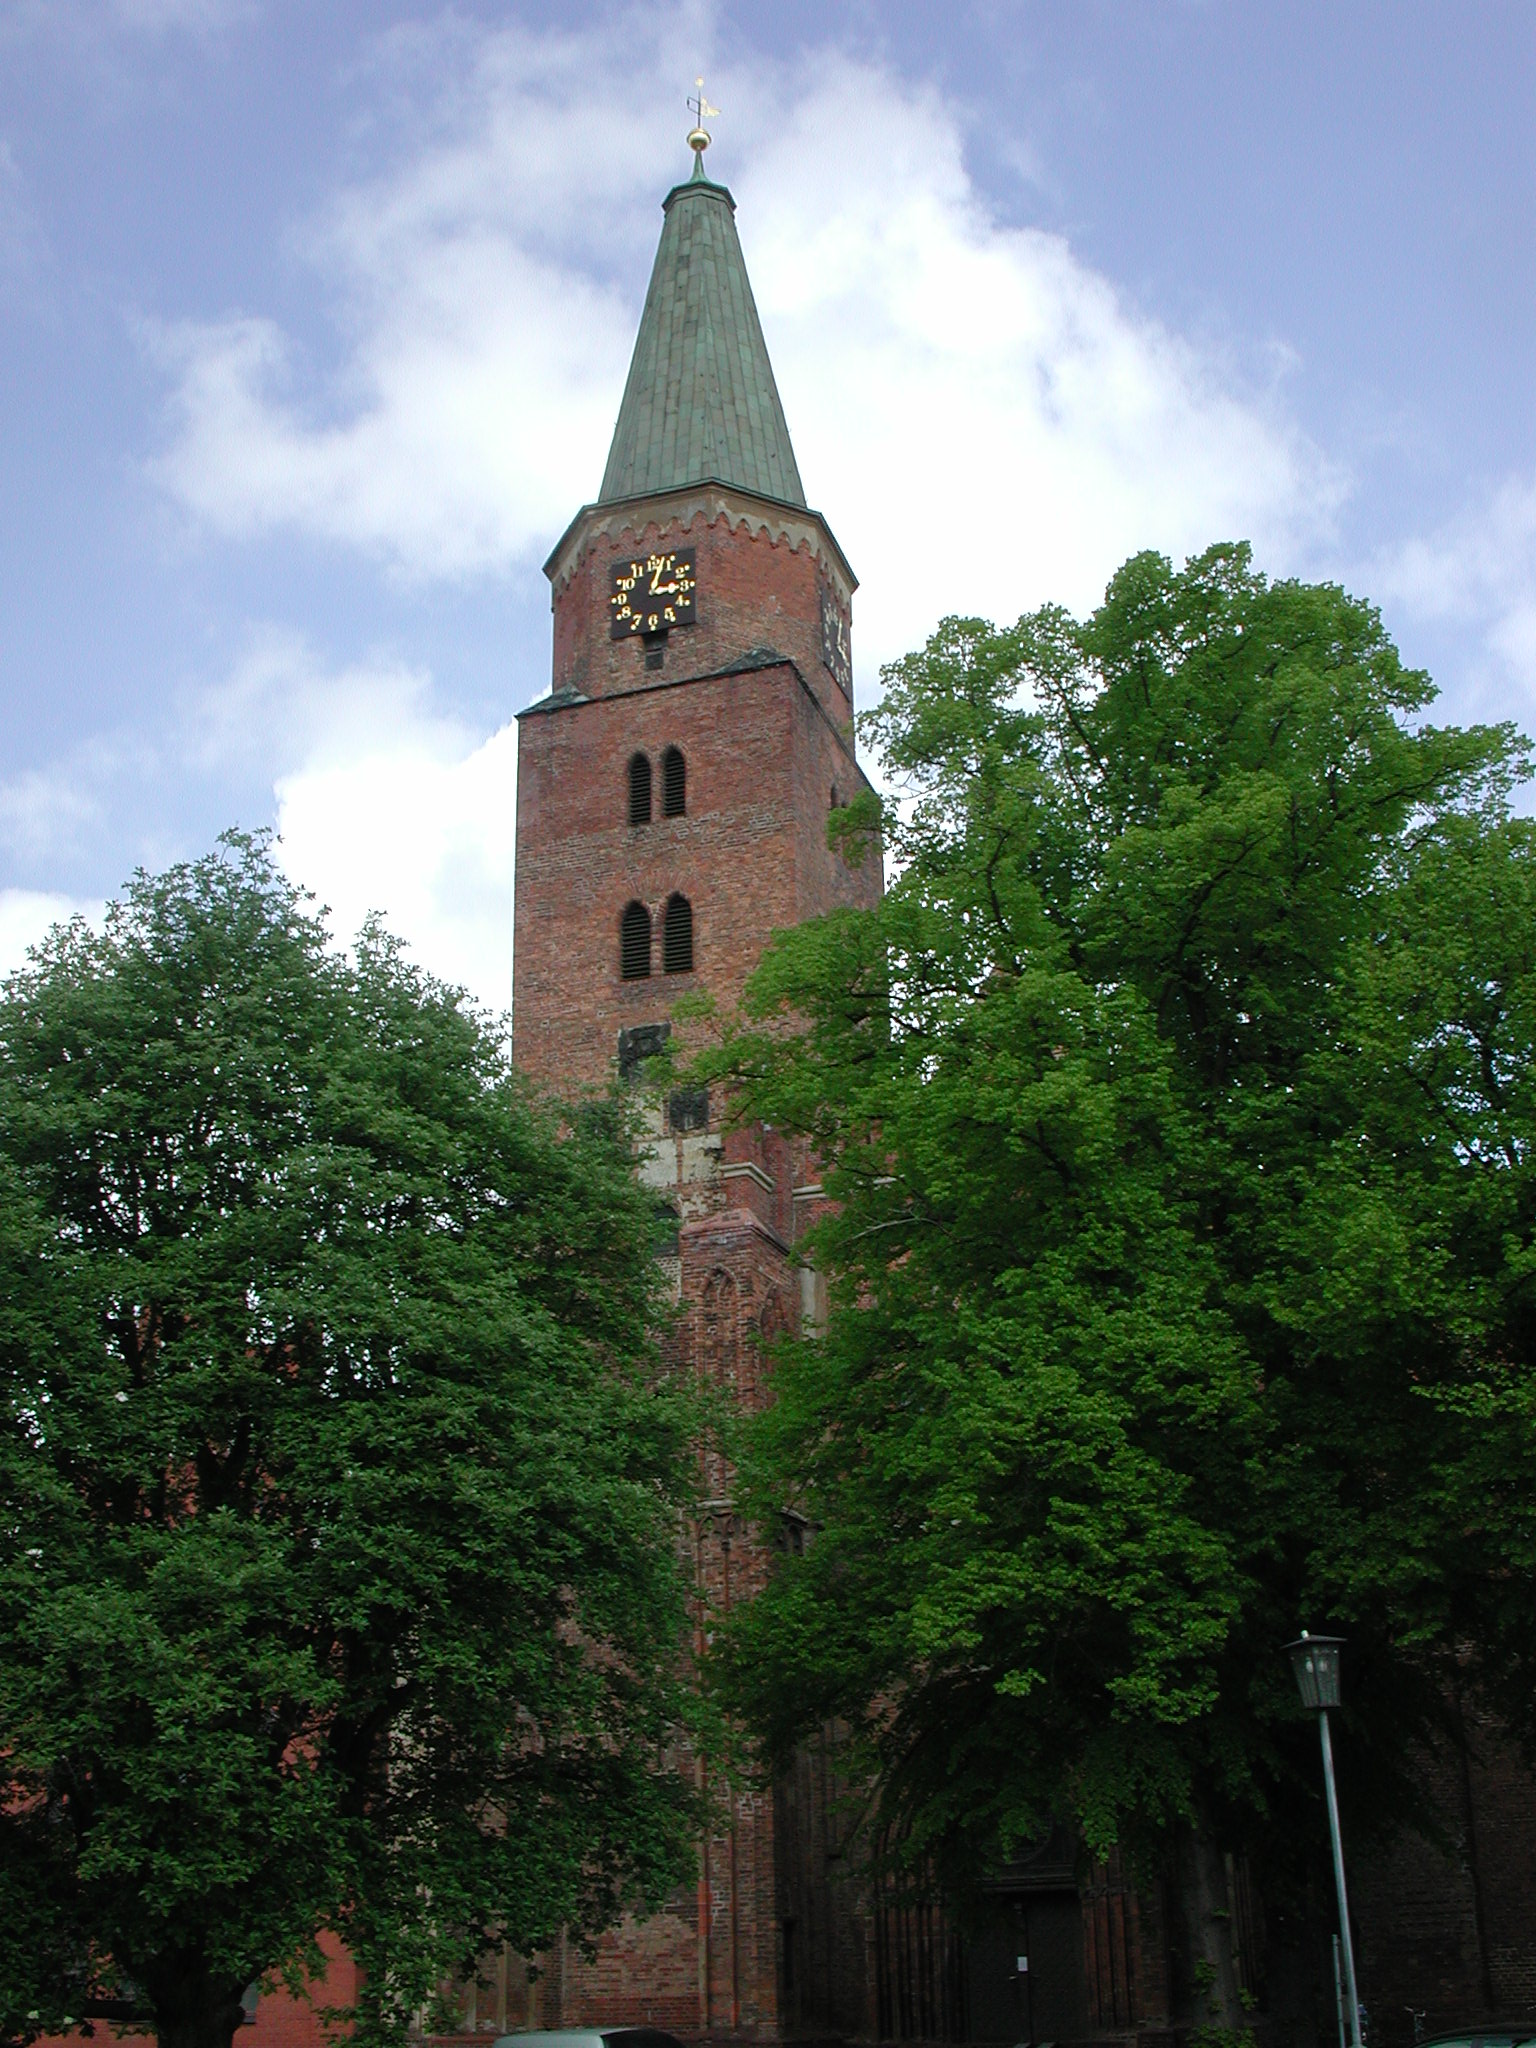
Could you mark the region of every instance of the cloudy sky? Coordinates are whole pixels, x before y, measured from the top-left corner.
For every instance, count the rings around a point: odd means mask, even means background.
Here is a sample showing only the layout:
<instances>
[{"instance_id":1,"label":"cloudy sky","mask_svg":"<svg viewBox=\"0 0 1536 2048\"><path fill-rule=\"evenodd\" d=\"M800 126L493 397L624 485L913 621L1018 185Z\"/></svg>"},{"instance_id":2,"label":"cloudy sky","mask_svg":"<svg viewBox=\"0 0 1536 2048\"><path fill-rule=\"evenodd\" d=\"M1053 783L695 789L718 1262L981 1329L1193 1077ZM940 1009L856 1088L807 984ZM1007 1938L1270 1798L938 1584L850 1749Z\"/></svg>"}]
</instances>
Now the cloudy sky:
<instances>
[{"instance_id":1,"label":"cloudy sky","mask_svg":"<svg viewBox=\"0 0 1536 2048\"><path fill-rule=\"evenodd\" d=\"M1407 0L948 0L945 6L689 0L613 7L517 0L0 0L0 968L56 915L96 908L131 869L204 851L225 824L278 824L288 865L330 904L343 935L378 907L430 966L499 1008L509 1000L515 712L549 686L546 551L599 481L669 183L687 173L685 98L698 71L721 109L709 168L728 183L806 486L861 575L854 644L860 693L946 611L1010 616L1049 597L1086 610L1127 553L1247 536L1270 571L1337 578L1379 602L1407 657L1434 673L1449 717L1536 717L1536 8Z\"/></svg>"}]
</instances>

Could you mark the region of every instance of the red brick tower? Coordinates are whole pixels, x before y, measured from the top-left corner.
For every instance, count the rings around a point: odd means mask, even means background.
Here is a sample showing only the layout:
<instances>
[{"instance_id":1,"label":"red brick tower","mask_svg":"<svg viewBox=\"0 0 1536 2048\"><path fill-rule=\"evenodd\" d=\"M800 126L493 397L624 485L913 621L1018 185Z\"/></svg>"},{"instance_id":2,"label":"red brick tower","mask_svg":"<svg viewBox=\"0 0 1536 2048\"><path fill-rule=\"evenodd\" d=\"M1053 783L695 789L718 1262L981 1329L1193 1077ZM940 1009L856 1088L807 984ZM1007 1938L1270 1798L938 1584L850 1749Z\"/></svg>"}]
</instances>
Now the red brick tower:
<instances>
[{"instance_id":1,"label":"red brick tower","mask_svg":"<svg viewBox=\"0 0 1536 2048\"><path fill-rule=\"evenodd\" d=\"M601 492L577 514L545 566L553 587L553 690L520 715L513 1028L515 1059L538 1082L565 1091L636 1077L667 1034L673 1003L699 989L732 1006L773 932L840 905L869 905L882 887L878 861L852 867L827 846L827 814L864 785L853 751L849 624L854 577L824 518L807 507L739 245L730 191L705 177L701 149L691 178L666 196L662 234ZM704 1845L700 1888L653 1920L613 1931L593 1964L552 1958L526 2017L547 2024L650 2022L696 2037L869 2034L874 2020L854 1921L829 1909L825 1801L797 1782L736 1797L720 1835ZM642 1176L678 1213L677 1279L687 1357L700 1375L754 1404L764 1339L801 1321L803 1280L791 1248L819 1194L804 1159L767 1129L722 1132L717 1101L683 1089L653 1106ZM706 1457L696 1563L705 1601L722 1608L751 1590L765 1563L733 1515L728 1470Z\"/></svg>"},{"instance_id":2,"label":"red brick tower","mask_svg":"<svg viewBox=\"0 0 1536 2048\"><path fill-rule=\"evenodd\" d=\"M517 1061L538 1080L560 1087L604 1085L620 1055L619 1033L661 1024L678 995L698 987L732 1003L772 932L842 903L867 903L880 887L877 867L850 868L826 846L826 813L863 783L853 755L849 619L854 577L824 518L807 508L737 239L731 193L703 177L700 173L667 195L663 232L602 489L576 516L545 566L553 587L553 688L520 718L513 1018Z\"/></svg>"}]
</instances>

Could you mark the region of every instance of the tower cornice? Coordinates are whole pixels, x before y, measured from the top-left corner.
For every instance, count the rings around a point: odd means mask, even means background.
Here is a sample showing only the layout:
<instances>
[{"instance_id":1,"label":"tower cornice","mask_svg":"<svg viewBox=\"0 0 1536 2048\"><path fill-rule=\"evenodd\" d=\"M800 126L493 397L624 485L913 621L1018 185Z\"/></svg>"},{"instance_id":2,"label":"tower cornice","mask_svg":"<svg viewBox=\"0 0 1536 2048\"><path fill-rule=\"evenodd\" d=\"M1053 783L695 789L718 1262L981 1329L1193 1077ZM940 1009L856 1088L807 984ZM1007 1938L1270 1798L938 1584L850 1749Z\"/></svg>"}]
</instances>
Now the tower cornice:
<instances>
[{"instance_id":1,"label":"tower cornice","mask_svg":"<svg viewBox=\"0 0 1536 2048\"><path fill-rule=\"evenodd\" d=\"M639 535L647 525L689 525L698 518L711 525L724 518L734 530L744 528L795 548L806 547L832 579L845 606L859 582L823 514L807 506L761 494L715 477L665 490L586 504L577 512L543 566L555 596L565 587L591 545L605 538L616 544L624 533Z\"/></svg>"}]
</instances>

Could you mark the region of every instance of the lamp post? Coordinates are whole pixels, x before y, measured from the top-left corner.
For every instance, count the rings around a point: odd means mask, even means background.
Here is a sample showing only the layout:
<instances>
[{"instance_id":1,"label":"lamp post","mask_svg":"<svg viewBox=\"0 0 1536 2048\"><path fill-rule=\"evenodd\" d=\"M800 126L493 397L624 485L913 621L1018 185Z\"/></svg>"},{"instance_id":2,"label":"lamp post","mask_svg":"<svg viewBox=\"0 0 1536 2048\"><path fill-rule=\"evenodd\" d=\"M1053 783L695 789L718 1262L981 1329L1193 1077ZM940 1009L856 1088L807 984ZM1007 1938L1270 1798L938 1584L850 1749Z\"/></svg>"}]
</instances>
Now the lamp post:
<instances>
[{"instance_id":1,"label":"lamp post","mask_svg":"<svg viewBox=\"0 0 1536 2048\"><path fill-rule=\"evenodd\" d=\"M1343 1638L1313 1635L1304 1629L1298 1640L1286 1646L1304 1706L1318 1715L1343 1956L1350 2048L1362 2048L1358 2000L1328 1712L1340 1704L1340 1654Z\"/></svg>"}]
</instances>

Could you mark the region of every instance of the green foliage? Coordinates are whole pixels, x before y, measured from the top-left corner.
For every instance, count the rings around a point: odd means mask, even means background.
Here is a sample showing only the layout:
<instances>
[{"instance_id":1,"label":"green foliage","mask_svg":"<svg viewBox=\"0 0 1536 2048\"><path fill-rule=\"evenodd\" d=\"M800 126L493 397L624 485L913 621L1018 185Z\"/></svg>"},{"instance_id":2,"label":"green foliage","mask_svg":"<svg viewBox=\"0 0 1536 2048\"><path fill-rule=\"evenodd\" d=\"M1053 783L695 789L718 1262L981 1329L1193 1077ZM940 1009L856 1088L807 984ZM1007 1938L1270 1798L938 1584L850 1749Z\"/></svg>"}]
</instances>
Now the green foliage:
<instances>
[{"instance_id":1,"label":"green foliage","mask_svg":"<svg viewBox=\"0 0 1536 2048\"><path fill-rule=\"evenodd\" d=\"M1251 2027L1231 2027L1215 2025L1192 2028L1188 2035L1190 2048L1256 2048L1257 2037Z\"/></svg>"},{"instance_id":2,"label":"green foliage","mask_svg":"<svg viewBox=\"0 0 1536 2048\"><path fill-rule=\"evenodd\" d=\"M226 2041L244 1984L310 1961L319 1929L341 1934L365 1970L362 2037L396 2035L439 1975L504 1937L522 1951L611 1922L622 1902L659 1896L690 1868L692 1814L667 1752L687 1705L676 1653L686 1611L674 1544L689 1417L653 1355L653 1216L634 1183L622 1120L595 1114L562 1128L518 1087L494 1032L370 928L345 963L259 841L230 837L216 856L131 885L98 939L79 924L57 932L0 999L0 2031L23 2036L117 1998L145 2004L165 2040Z\"/></svg>"},{"instance_id":3,"label":"green foliage","mask_svg":"<svg viewBox=\"0 0 1536 2048\"><path fill-rule=\"evenodd\" d=\"M1374 611L1335 588L1268 582L1231 546L1174 569L1155 555L1128 562L1087 623L1047 609L1006 630L948 619L923 651L892 666L866 729L899 785L877 822L896 877L876 912L844 913L778 938L715 1069L735 1076L742 1112L812 1136L835 1207L812 1244L831 1287L829 1328L781 1357L776 1402L745 1451L758 1512L792 1500L819 1532L731 1629L727 1679L773 1751L841 1716L878 1779L882 1835L955 1885L1065 1819L1095 1848L1151 1849L1180 1818L1259 1853L1276 1800L1315 1795L1315 1755L1278 1648L1303 1623L1349 1635L1346 1784L1358 1806L1402 1801L1405 1744L1433 1722L1453 1667L1531 1727L1536 1574L1536 1180L1536 839L1508 802L1526 764L1510 730L1442 730L1424 721L1431 685L1402 666Z\"/></svg>"}]
</instances>

